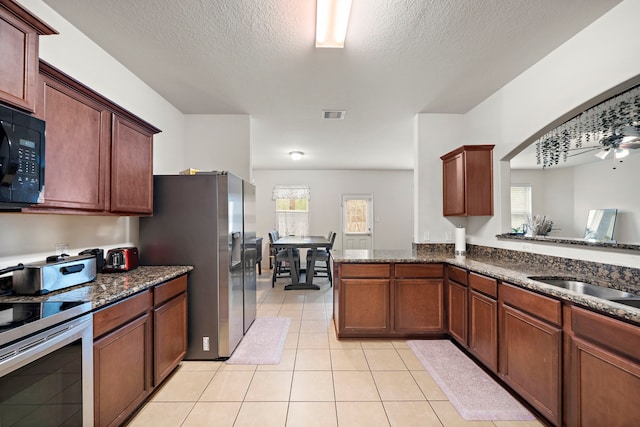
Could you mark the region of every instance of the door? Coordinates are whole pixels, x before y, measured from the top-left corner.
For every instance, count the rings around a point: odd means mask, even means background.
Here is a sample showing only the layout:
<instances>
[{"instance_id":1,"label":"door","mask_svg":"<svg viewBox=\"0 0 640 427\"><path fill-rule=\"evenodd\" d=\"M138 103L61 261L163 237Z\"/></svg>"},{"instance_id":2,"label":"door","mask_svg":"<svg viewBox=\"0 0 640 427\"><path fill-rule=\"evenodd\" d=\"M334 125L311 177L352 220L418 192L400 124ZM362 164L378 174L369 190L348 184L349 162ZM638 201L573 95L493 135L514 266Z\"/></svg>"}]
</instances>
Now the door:
<instances>
[{"instance_id":1,"label":"door","mask_svg":"<svg viewBox=\"0 0 640 427\"><path fill-rule=\"evenodd\" d=\"M244 258L244 331L245 335L249 328L254 321L257 313L256 276L256 268L258 248L256 237L256 225L255 188L252 184L243 181L243 188L244 232L243 254Z\"/></svg>"},{"instance_id":2,"label":"door","mask_svg":"<svg viewBox=\"0 0 640 427\"><path fill-rule=\"evenodd\" d=\"M342 249L364 249L373 250L373 194L343 194L342 199Z\"/></svg>"}]
</instances>

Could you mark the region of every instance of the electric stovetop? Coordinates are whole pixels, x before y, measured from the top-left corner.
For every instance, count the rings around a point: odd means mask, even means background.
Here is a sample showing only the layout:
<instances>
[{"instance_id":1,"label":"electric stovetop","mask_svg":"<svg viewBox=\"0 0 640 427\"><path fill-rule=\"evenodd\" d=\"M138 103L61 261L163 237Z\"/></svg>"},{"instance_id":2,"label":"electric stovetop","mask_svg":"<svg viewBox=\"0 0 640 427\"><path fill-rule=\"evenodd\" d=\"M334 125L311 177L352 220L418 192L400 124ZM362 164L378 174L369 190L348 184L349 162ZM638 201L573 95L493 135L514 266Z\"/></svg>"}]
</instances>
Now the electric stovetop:
<instances>
[{"instance_id":1,"label":"electric stovetop","mask_svg":"<svg viewBox=\"0 0 640 427\"><path fill-rule=\"evenodd\" d=\"M0 303L0 347L11 342L51 327L90 311L92 303L83 301L58 302L48 301L46 302L6 302Z\"/></svg>"}]
</instances>

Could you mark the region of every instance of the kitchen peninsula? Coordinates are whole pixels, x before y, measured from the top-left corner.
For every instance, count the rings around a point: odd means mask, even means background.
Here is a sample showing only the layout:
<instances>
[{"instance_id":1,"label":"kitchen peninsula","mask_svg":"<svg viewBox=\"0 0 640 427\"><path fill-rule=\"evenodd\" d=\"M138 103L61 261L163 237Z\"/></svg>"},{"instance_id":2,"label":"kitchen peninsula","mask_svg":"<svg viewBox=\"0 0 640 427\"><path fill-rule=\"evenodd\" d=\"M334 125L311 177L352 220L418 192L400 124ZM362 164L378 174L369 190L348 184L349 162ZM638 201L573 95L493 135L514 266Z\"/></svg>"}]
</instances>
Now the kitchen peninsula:
<instances>
[{"instance_id":1,"label":"kitchen peninsula","mask_svg":"<svg viewBox=\"0 0 640 427\"><path fill-rule=\"evenodd\" d=\"M453 245L416 245L413 251L345 251L332 253L334 273L334 318L337 337L342 338L435 338L448 336L469 354L525 400L553 425L632 425L640 416L637 399L640 388L640 309L542 282L531 278L559 277L585 281L608 288L640 295L640 273L637 269L501 249L469 245L467 258L453 257Z\"/></svg>"}]
</instances>

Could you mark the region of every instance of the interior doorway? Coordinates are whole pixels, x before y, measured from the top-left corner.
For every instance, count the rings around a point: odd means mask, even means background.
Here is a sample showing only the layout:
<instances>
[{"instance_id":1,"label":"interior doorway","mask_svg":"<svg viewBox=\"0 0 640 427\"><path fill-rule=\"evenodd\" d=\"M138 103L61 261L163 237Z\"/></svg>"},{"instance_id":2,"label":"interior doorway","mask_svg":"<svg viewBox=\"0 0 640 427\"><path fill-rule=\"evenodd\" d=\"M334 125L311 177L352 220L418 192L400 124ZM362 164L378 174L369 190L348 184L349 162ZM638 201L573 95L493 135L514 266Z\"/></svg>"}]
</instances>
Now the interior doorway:
<instances>
[{"instance_id":1,"label":"interior doorway","mask_svg":"<svg viewBox=\"0 0 640 427\"><path fill-rule=\"evenodd\" d=\"M364 249L373 250L373 235L374 231L373 224L373 194L342 194L342 249Z\"/></svg>"}]
</instances>

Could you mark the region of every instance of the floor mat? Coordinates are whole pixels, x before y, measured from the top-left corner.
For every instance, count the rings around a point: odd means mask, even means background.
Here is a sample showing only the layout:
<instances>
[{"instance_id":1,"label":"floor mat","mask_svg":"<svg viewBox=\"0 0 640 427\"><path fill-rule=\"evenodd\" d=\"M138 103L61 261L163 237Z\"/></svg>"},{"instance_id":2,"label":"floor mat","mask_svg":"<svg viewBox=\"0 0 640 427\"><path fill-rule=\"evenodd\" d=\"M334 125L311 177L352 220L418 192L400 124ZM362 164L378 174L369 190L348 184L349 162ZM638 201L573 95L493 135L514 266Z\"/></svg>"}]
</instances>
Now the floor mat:
<instances>
[{"instance_id":1,"label":"floor mat","mask_svg":"<svg viewBox=\"0 0 640 427\"><path fill-rule=\"evenodd\" d=\"M291 321L291 319L286 317L258 317L251 326L232 355L226 362L228 364L247 364L251 365L262 364L279 364Z\"/></svg>"},{"instance_id":2,"label":"floor mat","mask_svg":"<svg viewBox=\"0 0 640 427\"><path fill-rule=\"evenodd\" d=\"M521 404L449 340L415 340L406 342L417 357L463 418L470 420L535 420L534 416Z\"/></svg>"}]
</instances>

